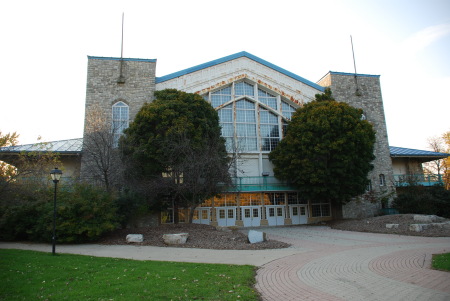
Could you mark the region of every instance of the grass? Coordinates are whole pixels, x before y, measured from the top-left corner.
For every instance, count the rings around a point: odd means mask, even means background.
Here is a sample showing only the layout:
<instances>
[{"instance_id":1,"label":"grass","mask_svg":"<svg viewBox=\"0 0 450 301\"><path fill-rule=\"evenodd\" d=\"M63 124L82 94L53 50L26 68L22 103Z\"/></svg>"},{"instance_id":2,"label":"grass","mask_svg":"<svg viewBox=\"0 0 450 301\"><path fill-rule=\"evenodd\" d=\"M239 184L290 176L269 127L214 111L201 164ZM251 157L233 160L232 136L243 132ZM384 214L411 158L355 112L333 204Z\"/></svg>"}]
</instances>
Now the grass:
<instances>
[{"instance_id":1,"label":"grass","mask_svg":"<svg viewBox=\"0 0 450 301\"><path fill-rule=\"evenodd\" d=\"M437 254L433 255L432 262L432 266L434 269L446 271L450 271L450 253L446 253L444 254Z\"/></svg>"},{"instance_id":2,"label":"grass","mask_svg":"<svg viewBox=\"0 0 450 301\"><path fill-rule=\"evenodd\" d=\"M152 261L139 261L111 258L103 258L79 255L59 254L53 256L49 253L20 250L2 250L0 252L0 300L258 300L258 295L254 288L255 267L234 265L214 264L181 263Z\"/></svg>"}]
</instances>

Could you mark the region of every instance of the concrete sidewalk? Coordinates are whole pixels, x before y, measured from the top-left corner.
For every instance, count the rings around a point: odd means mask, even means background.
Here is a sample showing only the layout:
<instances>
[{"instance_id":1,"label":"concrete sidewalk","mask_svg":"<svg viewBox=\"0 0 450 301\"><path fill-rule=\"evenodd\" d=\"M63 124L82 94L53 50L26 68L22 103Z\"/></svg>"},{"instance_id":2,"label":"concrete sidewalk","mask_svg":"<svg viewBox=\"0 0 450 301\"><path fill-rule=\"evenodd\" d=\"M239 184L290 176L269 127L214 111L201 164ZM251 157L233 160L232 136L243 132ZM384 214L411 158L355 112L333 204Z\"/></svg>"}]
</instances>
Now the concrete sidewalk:
<instances>
[{"instance_id":1,"label":"concrete sidewalk","mask_svg":"<svg viewBox=\"0 0 450 301\"><path fill-rule=\"evenodd\" d=\"M406 301L417 300L450 300L450 272L430 270L432 254L450 252L450 238L434 238L351 232L335 230L318 226L292 226L259 228L268 234L270 238L290 243L292 247L286 249L266 250L218 250L122 245L115 246L90 244L80 245L57 245L56 253L65 253L144 260L234 264L245 264L259 266L256 278L256 287L264 300L280 301L285 300L373 300ZM0 248L24 249L51 252L51 245L15 243L0 243Z\"/></svg>"},{"instance_id":2,"label":"concrete sidewalk","mask_svg":"<svg viewBox=\"0 0 450 301\"><path fill-rule=\"evenodd\" d=\"M177 262L215 263L224 264L251 265L257 266L261 266L274 260L303 252L298 248L273 249L269 250L217 250L205 249L183 248L163 247L124 245L78 244L80 245L56 245L56 253L61 253L87 255L99 257L108 257L138 260L172 261ZM32 250L44 252L52 252L52 246L48 244L20 243L14 243L0 242L0 249L13 249Z\"/></svg>"}]
</instances>

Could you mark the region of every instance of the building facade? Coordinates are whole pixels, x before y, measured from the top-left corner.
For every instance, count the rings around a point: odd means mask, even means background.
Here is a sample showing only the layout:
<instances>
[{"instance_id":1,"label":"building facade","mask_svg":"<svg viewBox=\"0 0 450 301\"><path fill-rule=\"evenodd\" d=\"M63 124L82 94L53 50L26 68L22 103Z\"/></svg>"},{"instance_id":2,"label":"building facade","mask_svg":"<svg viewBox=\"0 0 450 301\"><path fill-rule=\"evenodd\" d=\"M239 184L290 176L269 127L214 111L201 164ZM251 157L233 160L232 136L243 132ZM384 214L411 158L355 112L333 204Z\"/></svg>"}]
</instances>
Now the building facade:
<instances>
[{"instance_id":1,"label":"building facade","mask_svg":"<svg viewBox=\"0 0 450 301\"><path fill-rule=\"evenodd\" d=\"M322 203L305 199L286 183L280 182L274 177L273 168L268 156L282 138L287 124L295 110L315 98L315 94L322 93L326 87L330 87L336 100L346 102L355 107L363 109L365 118L375 127L376 135L374 170L368 175L371 182L367 190L379 194L395 192L379 76L330 72L316 84L246 52L241 52L161 77L155 77L156 60L88 57L88 69L86 95L86 118L95 111L101 110L109 120L117 137L127 127L143 104L154 99L154 91L172 88L202 95L218 112L228 152L237 159L231 174L234 184L227 192L204 203L194 212L194 222L223 226L247 226L305 224L331 219L334 210L329 203ZM361 197L344 206L342 210L344 217L373 216L380 208L380 204ZM172 214L171 209L161 214L161 222L171 222ZM85 137L90 133L86 122ZM188 207L183 212L188 216ZM83 175L83 162L80 169Z\"/></svg>"}]
</instances>

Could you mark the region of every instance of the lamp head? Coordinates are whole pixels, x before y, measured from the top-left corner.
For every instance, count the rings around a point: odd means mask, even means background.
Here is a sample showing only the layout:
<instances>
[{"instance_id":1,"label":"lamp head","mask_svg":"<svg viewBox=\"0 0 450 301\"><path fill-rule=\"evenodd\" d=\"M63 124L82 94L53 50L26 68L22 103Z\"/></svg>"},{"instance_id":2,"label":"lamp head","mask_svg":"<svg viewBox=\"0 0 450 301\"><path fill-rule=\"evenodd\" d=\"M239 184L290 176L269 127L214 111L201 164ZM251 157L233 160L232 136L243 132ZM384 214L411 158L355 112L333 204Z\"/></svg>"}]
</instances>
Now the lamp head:
<instances>
[{"instance_id":1,"label":"lamp head","mask_svg":"<svg viewBox=\"0 0 450 301\"><path fill-rule=\"evenodd\" d=\"M59 182L60 179L62 175L62 171L60 170L56 167L56 168L50 171L50 174L53 181L55 183Z\"/></svg>"}]
</instances>

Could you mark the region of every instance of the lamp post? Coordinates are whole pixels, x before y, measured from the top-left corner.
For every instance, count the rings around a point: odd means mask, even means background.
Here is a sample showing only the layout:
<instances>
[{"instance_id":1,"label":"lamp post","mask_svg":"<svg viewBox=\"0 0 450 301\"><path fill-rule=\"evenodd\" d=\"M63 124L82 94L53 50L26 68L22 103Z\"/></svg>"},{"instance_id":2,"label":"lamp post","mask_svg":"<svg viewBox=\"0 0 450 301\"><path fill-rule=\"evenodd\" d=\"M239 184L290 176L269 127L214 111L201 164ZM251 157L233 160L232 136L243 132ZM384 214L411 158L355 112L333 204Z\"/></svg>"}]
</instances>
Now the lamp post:
<instances>
[{"instance_id":1,"label":"lamp post","mask_svg":"<svg viewBox=\"0 0 450 301\"><path fill-rule=\"evenodd\" d=\"M52 254L55 255L56 235L56 200L57 184L59 181L62 175L62 171L60 170L57 167L49 172L53 181L55 185L54 186L54 201L53 220L53 228L52 247Z\"/></svg>"}]
</instances>

